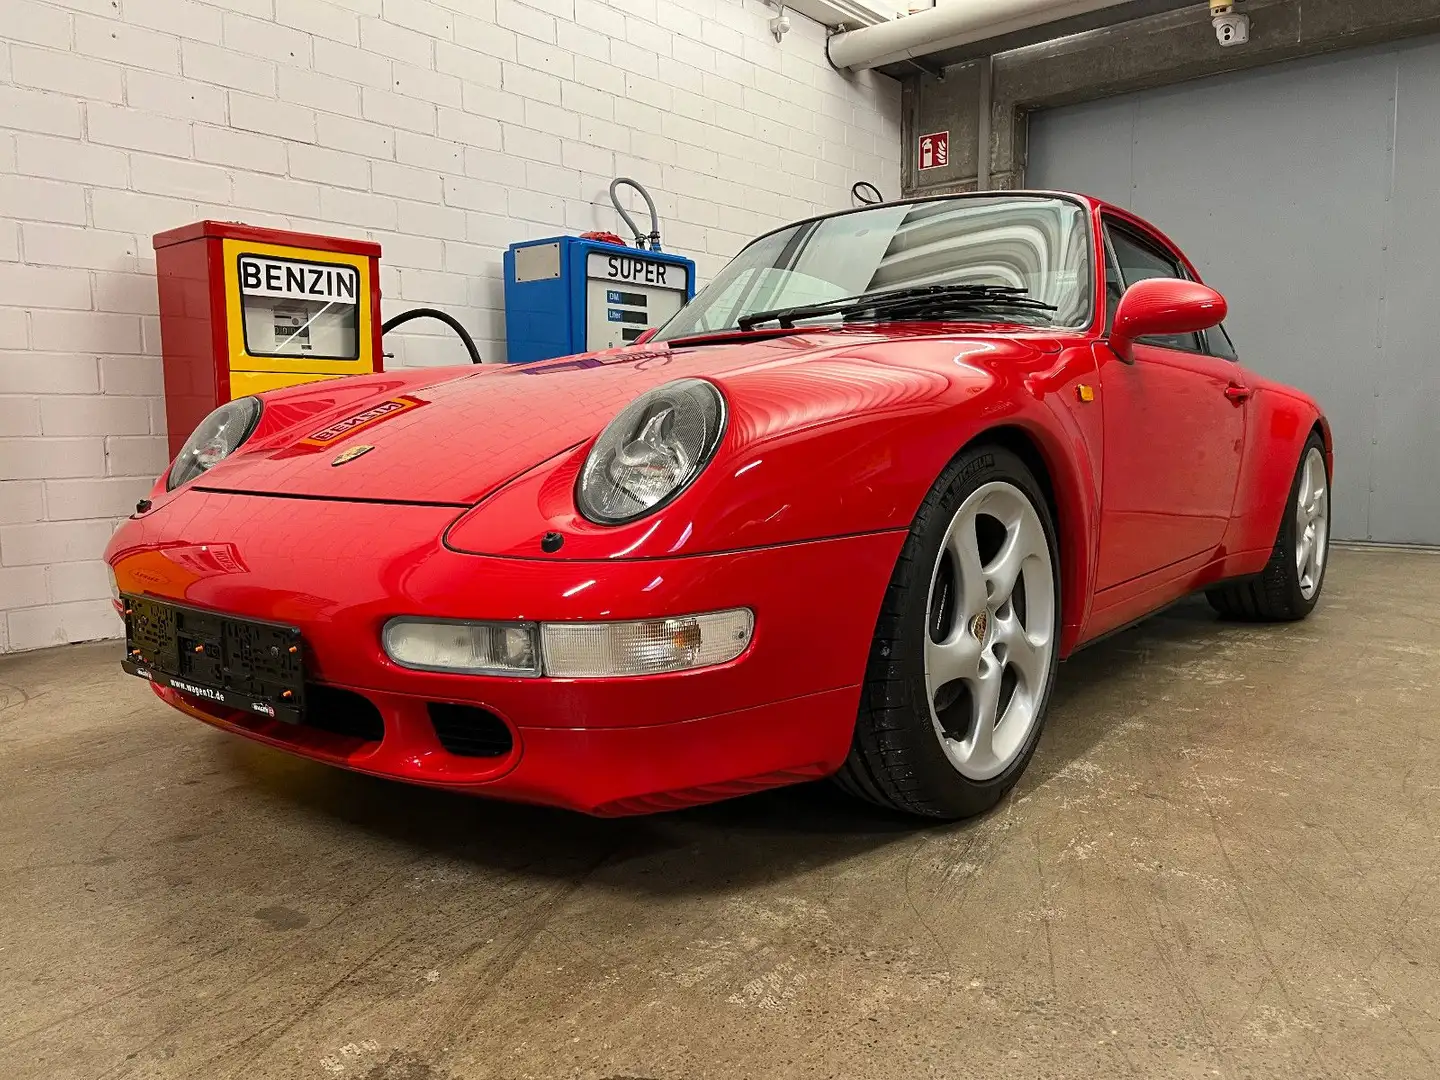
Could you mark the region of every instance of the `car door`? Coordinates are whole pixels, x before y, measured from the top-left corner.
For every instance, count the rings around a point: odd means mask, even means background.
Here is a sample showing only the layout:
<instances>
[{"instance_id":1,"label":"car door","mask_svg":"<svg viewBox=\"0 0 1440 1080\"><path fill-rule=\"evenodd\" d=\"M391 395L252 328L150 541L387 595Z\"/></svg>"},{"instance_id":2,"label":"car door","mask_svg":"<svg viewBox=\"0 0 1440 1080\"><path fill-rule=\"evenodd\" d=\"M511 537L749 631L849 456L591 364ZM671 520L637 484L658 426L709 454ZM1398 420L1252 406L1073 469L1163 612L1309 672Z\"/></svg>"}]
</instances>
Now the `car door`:
<instances>
[{"instance_id":1,"label":"car door","mask_svg":"<svg viewBox=\"0 0 1440 1080\"><path fill-rule=\"evenodd\" d=\"M1202 333L1143 338L1134 343L1134 363L1125 363L1107 349L1100 348L1100 377L1104 430L1102 513L1097 589L1115 586L1218 547L1227 526L1238 480L1249 392L1222 327ZM1120 221L1104 220L1107 252L1107 329L1124 288L1151 277L1189 278L1182 260L1159 239Z\"/></svg>"}]
</instances>

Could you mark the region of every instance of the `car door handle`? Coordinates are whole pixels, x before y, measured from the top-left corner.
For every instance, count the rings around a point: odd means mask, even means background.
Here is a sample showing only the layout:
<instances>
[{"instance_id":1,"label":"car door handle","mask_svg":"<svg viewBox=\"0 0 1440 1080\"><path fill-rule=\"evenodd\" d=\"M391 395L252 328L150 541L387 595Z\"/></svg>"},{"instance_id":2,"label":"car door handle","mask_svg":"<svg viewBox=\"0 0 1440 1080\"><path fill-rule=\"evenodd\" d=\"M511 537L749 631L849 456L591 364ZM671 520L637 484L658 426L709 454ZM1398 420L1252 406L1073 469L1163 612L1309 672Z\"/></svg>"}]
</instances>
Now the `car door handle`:
<instances>
[{"instance_id":1,"label":"car door handle","mask_svg":"<svg viewBox=\"0 0 1440 1080\"><path fill-rule=\"evenodd\" d=\"M1242 404L1249 399L1252 394L1252 390L1244 386L1233 384L1226 388L1224 392L1227 399L1237 406Z\"/></svg>"}]
</instances>

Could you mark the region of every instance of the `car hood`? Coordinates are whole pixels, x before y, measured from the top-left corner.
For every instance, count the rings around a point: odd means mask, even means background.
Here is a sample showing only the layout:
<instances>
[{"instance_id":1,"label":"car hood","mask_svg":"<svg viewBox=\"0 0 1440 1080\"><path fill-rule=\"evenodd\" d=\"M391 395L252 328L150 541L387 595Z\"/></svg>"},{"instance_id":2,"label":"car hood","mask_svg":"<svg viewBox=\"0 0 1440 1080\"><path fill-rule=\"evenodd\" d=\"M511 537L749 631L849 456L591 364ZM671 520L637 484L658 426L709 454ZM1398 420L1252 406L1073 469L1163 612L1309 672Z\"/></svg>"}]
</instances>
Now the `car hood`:
<instances>
[{"instance_id":1,"label":"car hood","mask_svg":"<svg viewBox=\"0 0 1440 1080\"><path fill-rule=\"evenodd\" d=\"M373 501L471 505L531 468L592 438L640 393L682 377L707 377L724 387L733 377L766 369L787 369L896 343L894 328L884 333L853 331L795 334L698 347L642 346L525 365L414 370L329 381L268 395L260 428L244 449L207 472L195 485L210 490ZM1031 351L1015 341L1015 351Z\"/></svg>"}]
</instances>

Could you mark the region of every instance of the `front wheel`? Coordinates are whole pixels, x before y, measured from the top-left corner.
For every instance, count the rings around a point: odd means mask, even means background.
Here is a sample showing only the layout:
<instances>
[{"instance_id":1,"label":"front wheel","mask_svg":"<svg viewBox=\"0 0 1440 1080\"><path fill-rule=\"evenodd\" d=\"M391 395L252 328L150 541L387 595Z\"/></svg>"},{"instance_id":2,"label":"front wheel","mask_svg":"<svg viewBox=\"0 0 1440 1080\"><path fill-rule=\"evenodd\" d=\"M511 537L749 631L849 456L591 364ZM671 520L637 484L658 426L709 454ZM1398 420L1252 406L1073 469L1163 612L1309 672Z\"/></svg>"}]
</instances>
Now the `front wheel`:
<instances>
[{"instance_id":1,"label":"front wheel","mask_svg":"<svg viewBox=\"0 0 1440 1080\"><path fill-rule=\"evenodd\" d=\"M850 756L836 779L844 789L881 805L933 818L952 819L978 814L994 805L1022 774L1038 740L1057 666L1060 623L1058 552L1050 510L1033 474L1017 456L997 446L966 451L949 466L920 507L894 571L877 626Z\"/></svg>"},{"instance_id":2,"label":"front wheel","mask_svg":"<svg viewBox=\"0 0 1440 1080\"><path fill-rule=\"evenodd\" d=\"M1311 435L1304 449L1291 489L1290 496L1270 560L1257 577L1208 589L1206 598L1221 617L1251 621L1285 621L1303 619L1314 609L1322 589L1329 551L1329 478L1323 444L1318 435Z\"/></svg>"}]
</instances>

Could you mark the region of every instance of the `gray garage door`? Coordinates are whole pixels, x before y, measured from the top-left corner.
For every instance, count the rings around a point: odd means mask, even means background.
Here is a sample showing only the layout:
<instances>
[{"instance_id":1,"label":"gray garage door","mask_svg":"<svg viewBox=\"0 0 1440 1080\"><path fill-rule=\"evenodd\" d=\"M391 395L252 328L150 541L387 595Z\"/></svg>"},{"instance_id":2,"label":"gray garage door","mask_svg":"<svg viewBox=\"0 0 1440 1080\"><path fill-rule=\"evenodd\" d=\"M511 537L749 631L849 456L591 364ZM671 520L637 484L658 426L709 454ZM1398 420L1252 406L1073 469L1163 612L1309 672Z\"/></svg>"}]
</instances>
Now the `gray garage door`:
<instances>
[{"instance_id":1,"label":"gray garage door","mask_svg":"<svg viewBox=\"0 0 1440 1080\"><path fill-rule=\"evenodd\" d=\"M1336 538L1440 545L1440 257L1440 39L1271 67L1034 114L1031 120L1027 185L1083 191L1128 207L1166 231L1196 263L1204 279L1226 295L1232 312L1227 324L1245 365L1313 393L1332 419L1336 448L1334 524Z\"/></svg>"}]
</instances>

